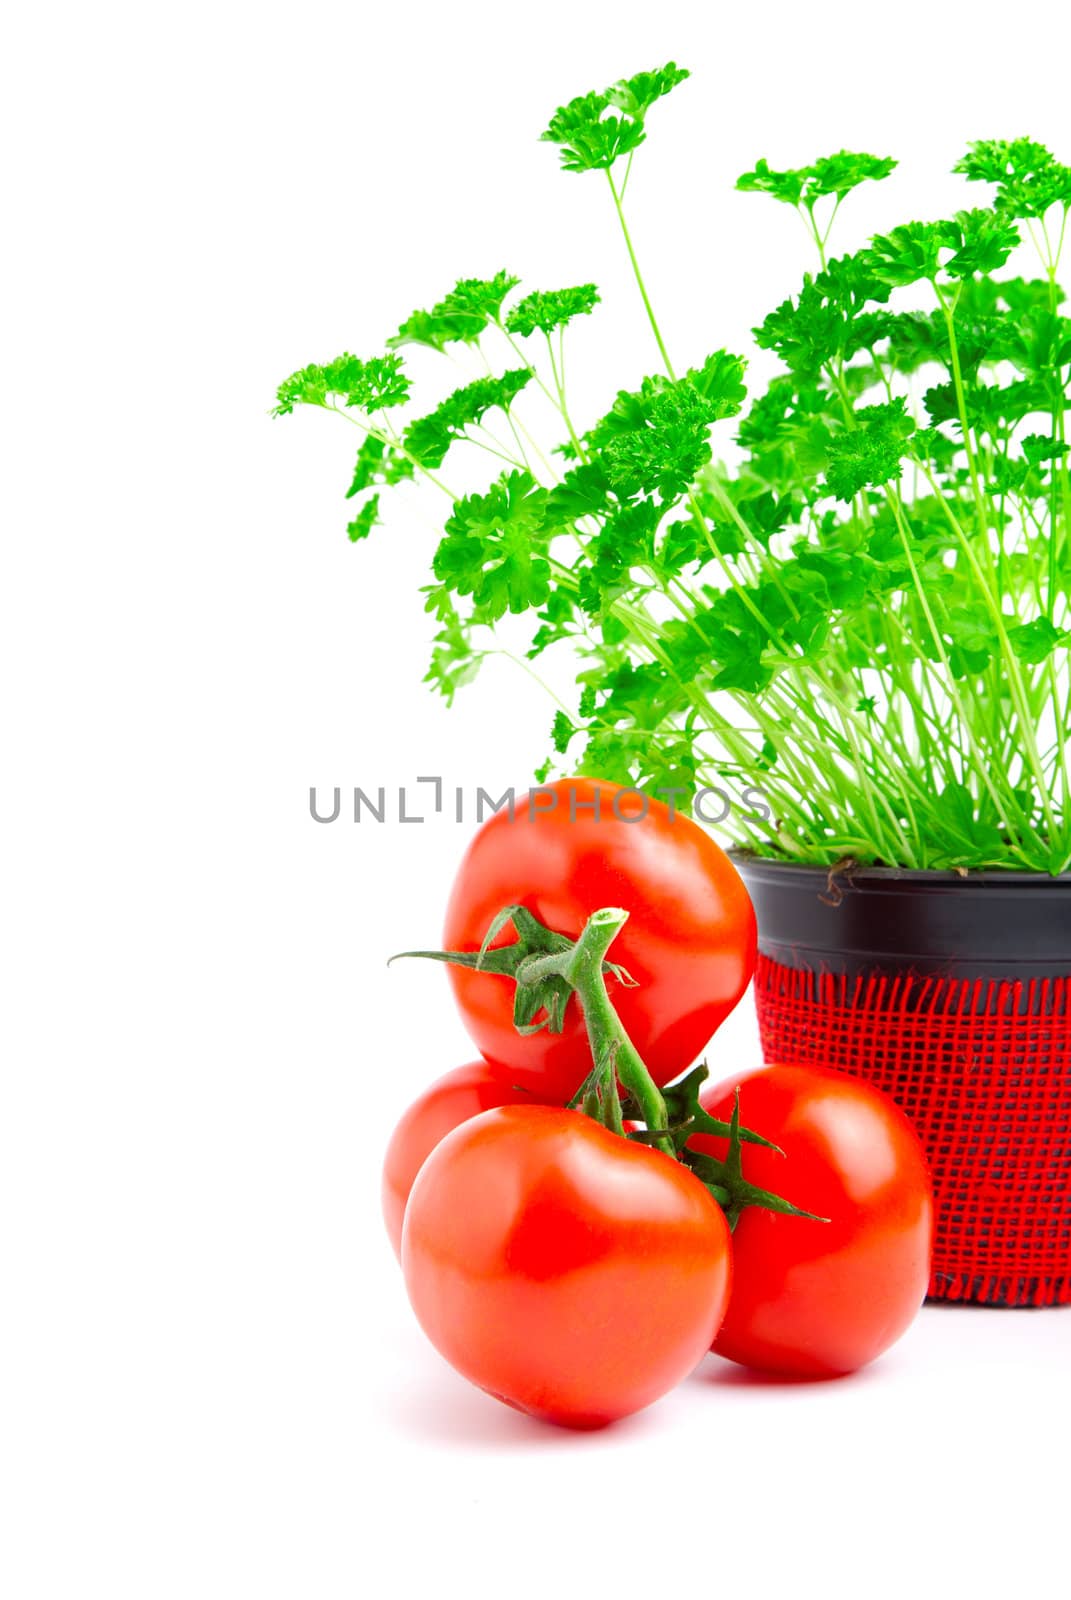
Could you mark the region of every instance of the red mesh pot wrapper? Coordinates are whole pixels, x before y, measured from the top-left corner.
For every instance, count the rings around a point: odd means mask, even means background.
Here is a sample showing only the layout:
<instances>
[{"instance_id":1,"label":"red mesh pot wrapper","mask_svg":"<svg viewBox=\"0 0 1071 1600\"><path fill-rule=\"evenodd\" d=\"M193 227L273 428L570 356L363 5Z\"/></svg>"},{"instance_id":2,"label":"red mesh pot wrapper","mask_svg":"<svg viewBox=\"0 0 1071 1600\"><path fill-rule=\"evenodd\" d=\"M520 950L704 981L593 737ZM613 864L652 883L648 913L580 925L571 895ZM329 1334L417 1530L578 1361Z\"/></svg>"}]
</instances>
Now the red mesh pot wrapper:
<instances>
[{"instance_id":1,"label":"red mesh pot wrapper","mask_svg":"<svg viewBox=\"0 0 1071 1600\"><path fill-rule=\"evenodd\" d=\"M889 1093L914 1123L926 1150L935 1185L936 1231L930 1299L1010 1306L1039 1306L1071 1302L1071 977L1010 981L875 972L851 974L790 968L760 953L754 989L763 1051L767 1061L828 1067L848 1072Z\"/></svg>"}]
</instances>

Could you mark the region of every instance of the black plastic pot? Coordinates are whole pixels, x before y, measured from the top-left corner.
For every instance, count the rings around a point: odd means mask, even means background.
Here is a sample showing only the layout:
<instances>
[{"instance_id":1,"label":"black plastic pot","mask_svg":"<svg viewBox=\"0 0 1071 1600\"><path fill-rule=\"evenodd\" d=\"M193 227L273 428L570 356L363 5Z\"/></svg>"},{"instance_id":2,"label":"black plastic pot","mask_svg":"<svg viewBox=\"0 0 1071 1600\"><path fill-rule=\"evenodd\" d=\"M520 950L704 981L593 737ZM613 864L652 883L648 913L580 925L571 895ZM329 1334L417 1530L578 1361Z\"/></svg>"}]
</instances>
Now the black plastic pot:
<instances>
[{"instance_id":1,"label":"black plastic pot","mask_svg":"<svg viewBox=\"0 0 1071 1600\"><path fill-rule=\"evenodd\" d=\"M1012 872L969 875L870 868L846 873L738 856L734 858L756 906L760 955L755 990L763 1052L768 1060L804 1062L852 1072L892 1094L915 1123L928 1154L935 1181L937 1228L931 1297L1006 1305L1037 1305L1071 1301L1071 879Z\"/></svg>"},{"instance_id":2,"label":"black plastic pot","mask_svg":"<svg viewBox=\"0 0 1071 1600\"><path fill-rule=\"evenodd\" d=\"M959 877L955 873L871 868L832 874L827 869L739 857L733 858L746 883L757 914L763 951L788 965L833 959L839 970L862 971L877 965L885 969L984 978L1058 977L1071 975L1071 875L1058 877L1016 872L988 872Z\"/></svg>"}]
</instances>

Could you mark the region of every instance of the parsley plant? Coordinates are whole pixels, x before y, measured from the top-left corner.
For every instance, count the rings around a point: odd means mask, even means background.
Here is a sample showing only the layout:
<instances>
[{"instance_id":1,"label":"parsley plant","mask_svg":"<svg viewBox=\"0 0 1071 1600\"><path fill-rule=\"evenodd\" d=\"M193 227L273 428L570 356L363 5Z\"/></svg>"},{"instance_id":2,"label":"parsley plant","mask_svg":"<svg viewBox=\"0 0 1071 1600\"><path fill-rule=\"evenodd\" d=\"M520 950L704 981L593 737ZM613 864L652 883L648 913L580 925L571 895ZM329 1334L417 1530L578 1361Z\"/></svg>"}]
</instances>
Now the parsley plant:
<instances>
[{"instance_id":1,"label":"parsley plant","mask_svg":"<svg viewBox=\"0 0 1071 1600\"><path fill-rule=\"evenodd\" d=\"M277 415L308 403L349 418L363 433L349 492L357 504L348 535L359 542L378 520L383 490L427 478L451 499L425 595L438 629L428 680L448 699L475 674L506 611L531 617L530 658L565 647L577 657L575 706L554 716L551 738L557 764L654 791L688 791L726 777L760 787L775 807L771 822L733 815L738 842L767 856L825 865L844 859L930 869L1015 867L1053 873L1071 869L1071 494L1066 417L1071 376L1071 329L1057 277L1071 203L1071 171L1030 139L975 142L956 168L988 202L941 221L899 224L850 255L829 254L832 223L852 189L890 174L893 160L843 151L787 172L761 161L738 182L799 212L814 242L815 268L754 332L757 345L778 355L782 370L747 404L743 358L720 349L684 372L674 368L644 282L623 204L633 162L656 104L689 75L672 63L568 102L544 131L568 173L603 175L656 345L661 369L620 393L606 415L589 423L571 415L564 372L566 331L599 304L594 284L523 293L512 274L466 280L402 324L384 355L303 368L279 387ZM400 349L470 346L487 370L426 414L414 415ZM483 492L456 495L441 472L457 446L486 451L498 472ZM545 449L525 425L524 403L536 389L554 406L562 437ZM731 469L713 455L716 432L735 417L739 460ZM1040 264L1027 276L1007 268L1012 252L1032 243Z\"/></svg>"}]
</instances>

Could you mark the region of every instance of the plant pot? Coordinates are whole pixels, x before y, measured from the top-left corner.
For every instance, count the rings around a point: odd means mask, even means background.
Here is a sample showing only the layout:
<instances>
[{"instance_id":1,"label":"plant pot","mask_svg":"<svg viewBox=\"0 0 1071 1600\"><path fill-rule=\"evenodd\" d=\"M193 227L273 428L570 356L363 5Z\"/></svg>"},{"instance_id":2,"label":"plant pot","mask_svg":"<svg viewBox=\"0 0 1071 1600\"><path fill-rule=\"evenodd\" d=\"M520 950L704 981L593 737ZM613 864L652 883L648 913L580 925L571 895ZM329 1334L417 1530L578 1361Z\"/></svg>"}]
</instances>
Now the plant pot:
<instances>
[{"instance_id":1,"label":"plant pot","mask_svg":"<svg viewBox=\"0 0 1071 1600\"><path fill-rule=\"evenodd\" d=\"M765 1059L832 1067L858 1076L891 1094L913 1121L927 1151L935 1186L937 1221L930 1299L1008 1306L1037 1306L1071 1302L1071 878L991 871L963 878L943 872L865 868L846 874L737 855L735 859L756 907L760 951L754 991Z\"/></svg>"}]
</instances>

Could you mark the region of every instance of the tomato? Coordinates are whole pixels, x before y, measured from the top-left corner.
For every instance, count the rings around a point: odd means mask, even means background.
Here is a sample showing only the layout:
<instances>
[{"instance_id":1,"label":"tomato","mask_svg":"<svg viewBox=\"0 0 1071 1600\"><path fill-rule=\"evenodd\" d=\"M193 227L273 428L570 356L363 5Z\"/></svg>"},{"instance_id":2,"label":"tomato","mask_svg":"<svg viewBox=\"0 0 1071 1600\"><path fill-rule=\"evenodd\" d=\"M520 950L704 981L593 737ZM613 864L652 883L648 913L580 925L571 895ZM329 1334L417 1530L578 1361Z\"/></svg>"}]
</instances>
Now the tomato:
<instances>
[{"instance_id":1,"label":"tomato","mask_svg":"<svg viewBox=\"0 0 1071 1600\"><path fill-rule=\"evenodd\" d=\"M610 961L621 964L637 982L631 989L609 979L611 998L632 1041L658 1084L666 1084L694 1061L744 992L755 965L755 917L744 884L724 852L695 822L657 802L613 784L577 778L553 783L517 805L513 819L504 809L487 821L472 840L455 880L446 915L443 946L450 950L478 950L495 915L506 905L521 904L553 930L576 938L589 915L604 906L621 906L630 917L608 954ZM568 1100L590 1069L591 1058L578 1002L569 1000L563 1031L518 1035L512 1020L515 985L506 978L450 966L449 975L464 1023L483 1055L552 1101ZM512 942L515 932L507 927L495 938L495 945Z\"/></svg>"},{"instance_id":2,"label":"tomato","mask_svg":"<svg viewBox=\"0 0 1071 1600\"><path fill-rule=\"evenodd\" d=\"M508 1078L482 1060L457 1068L438 1079L404 1112L387 1146L382 1177L382 1201L385 1224L396 1254L400 1255L403 1217L410 1190L425 1159L446 1134L465 1121L486 1110L508 1104L533 1102L531 1091L514 1087Z\"/></svg>"},{"instance_id":3,"label":"tomato","mask_svg":"<svg viewBox=\"0 0 1071 1600\"><path fill-rule=\"evenodd\" d=\"M540 1418L575 1427L597 1427L634 1412L662 1396L691 1370L709 1348L727 1304L731 1275L730 1235L722 1213L701 1183L670 1156L619 1137L579 1112L547 1107L510 1106L482 1113L451 1132L426 1160L412 1188L403 1228L402 1261L408 1293L419 1321L437 1350L465 1377L500 1400Z\"/></svg>"},{"instance_id":4,"label":"tomato","mask_svg":"<svg viewBox=\"0 0 1071 1600\"><path fill-rule=\"evenodd\" d=\"M783 1148L784 1155L753 1145L742 1146L743 1177L830 1221L814 1221L750 1207L743 1210L733 1235L735 1284L729 1308L713 1348L728 1359L775 1373L798 1377L831 1376L850 1372L875 1359L899 1338L917 1314L928 1285L933 1224L932 1189L921 1145L908 1120L887 1095L844 1073L778 1064L701 1092L701 1104L715 1117L731 1116L734 1088L739 1084L741 1119ZM726 1141L705 1135L691 1138L689 1146L724 1158Z\"/></svg>"}]
</instances>

